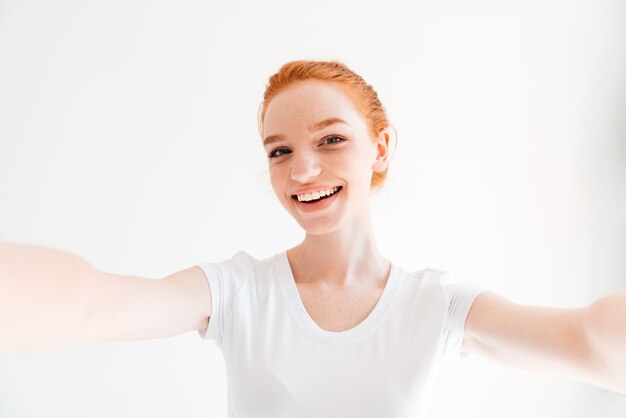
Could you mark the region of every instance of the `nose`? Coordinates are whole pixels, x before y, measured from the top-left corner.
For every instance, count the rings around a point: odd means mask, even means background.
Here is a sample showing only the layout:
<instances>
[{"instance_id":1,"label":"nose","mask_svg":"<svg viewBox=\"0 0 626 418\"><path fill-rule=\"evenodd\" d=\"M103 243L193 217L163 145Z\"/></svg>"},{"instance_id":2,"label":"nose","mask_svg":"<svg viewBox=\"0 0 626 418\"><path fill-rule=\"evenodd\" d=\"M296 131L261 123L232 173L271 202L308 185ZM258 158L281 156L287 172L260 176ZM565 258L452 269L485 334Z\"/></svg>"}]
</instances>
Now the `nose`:
<instances>
[{"instance_id":1,"label":"nose","mask_svg":"<svg viewBox=\"0 0 626 418\"><path fill-rule=\"evenodd\" d=\"M307 183L310 179L320 175L321 169L317 158L312 152L300 151L302 152L295 153L291 159L291 177L292 179L301 183Z\"/></svg>"}]
</instances>

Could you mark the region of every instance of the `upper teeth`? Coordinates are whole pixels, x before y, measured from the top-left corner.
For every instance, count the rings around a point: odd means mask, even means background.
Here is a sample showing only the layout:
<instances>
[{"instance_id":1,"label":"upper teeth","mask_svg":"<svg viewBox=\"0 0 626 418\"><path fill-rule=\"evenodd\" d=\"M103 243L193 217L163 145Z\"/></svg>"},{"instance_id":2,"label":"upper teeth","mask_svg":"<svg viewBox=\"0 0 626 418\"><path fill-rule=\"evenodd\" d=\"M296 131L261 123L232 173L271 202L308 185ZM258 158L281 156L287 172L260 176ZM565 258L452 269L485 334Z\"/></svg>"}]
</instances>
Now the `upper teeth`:
<instances>
[{"instance_id":1,"label":"upper teeth","mask_svg":"<svg viewBox=\"0 0 626 418\"><path fill-rule=\"evenodd\" d=\"M338 189L338 187L333 187L335 188L324 190L318 191L310 193L301 194L297 195L298 200L301 201L307 201L316 200L322 197L334 194Z\"/></svg>"}]
</instances>

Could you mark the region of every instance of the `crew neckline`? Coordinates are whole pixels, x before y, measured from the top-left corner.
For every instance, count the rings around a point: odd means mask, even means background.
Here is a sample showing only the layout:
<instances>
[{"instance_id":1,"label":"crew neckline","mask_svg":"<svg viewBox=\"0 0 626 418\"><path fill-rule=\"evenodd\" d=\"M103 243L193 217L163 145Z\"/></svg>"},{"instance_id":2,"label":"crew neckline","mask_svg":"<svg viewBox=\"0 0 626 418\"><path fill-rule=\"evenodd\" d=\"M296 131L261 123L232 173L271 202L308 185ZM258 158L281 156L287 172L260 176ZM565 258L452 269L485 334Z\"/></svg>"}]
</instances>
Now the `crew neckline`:
<instances>
[{"instance_id":1,"label":"crew neckline","mask_svg":"<svg viewBox=\"0 0 626 418\"><path fill-rule=\"evenodd\" d=\"M392 261L388 278L382 293L373 309L363 321L348 330L338 331L331 331L321 328L310 316L303 303L296 284L294 275L288 260L287 250L277 254L278 259L279 275L278 280L281 284L290 314L300 329L310 337L320 342L339 344L350 343L358 340L373 330L382 319L387 311L396 292L399 273L399 268Z\"/></svg>"}]
</instances>

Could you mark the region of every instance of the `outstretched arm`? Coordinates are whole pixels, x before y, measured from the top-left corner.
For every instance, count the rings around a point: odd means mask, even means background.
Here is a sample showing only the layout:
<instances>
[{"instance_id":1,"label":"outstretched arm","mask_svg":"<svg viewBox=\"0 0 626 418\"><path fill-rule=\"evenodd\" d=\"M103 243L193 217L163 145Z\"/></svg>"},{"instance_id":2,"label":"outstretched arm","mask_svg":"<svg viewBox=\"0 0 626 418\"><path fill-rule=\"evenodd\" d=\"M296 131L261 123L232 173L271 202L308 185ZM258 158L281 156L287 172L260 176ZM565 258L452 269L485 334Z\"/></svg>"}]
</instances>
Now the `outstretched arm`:
<instances>
[{"instance_id":1,"label":"outstretched arm","mask_svg":"<svg viewBox=\"0 0 626 418\"><path fill-rule=\"evenodd\" d=\"M626 292L617 293L601 298L587 307L578 309L565 309L525 306L514 303L492 292L485 292L478 296L471 309L466 322L463 350L476 353L503 364L527 370L560 374L612 390L626 394Z\"/></svg>"},{"instance_id":2,"label":"outstretched arm","mask_svg":"<svg viewBox=\"0 0 626 418\"><path fill-rule=\"evenodd\" d=\"M586 333L592 350L600 360L601 369L604 373L608 388L612 388L626 395L626 291L617 293L606 296L596 301L585 310L584 323Z\"/></svg>"},{"instance_id":3,"label":"outstretched arm","mask_svg":"<svg viewBox=\"0 0 626 418\"><path fill-rule=\"evenodd\" d=\"M211 310L211 295L207 280L200 267L192 267L160 279L155 279L106 273L97 270L85 260L69 252L46 247L0 242L0 351L38 351L91 342L119 341L167 337L192 330L206 328Z\"/></svg>"}]
</instances>

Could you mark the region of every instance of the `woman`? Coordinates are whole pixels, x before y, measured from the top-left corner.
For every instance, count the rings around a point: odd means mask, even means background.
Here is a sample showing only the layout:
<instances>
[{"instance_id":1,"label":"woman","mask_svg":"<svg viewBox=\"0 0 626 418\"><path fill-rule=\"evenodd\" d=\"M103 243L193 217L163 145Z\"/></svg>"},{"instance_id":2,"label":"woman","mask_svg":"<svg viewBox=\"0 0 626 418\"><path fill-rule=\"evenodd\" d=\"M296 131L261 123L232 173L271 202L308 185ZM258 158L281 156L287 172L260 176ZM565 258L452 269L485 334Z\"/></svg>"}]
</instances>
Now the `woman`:
<instances>
[{"instance_id":1,"label":"woman","mask_svg":"<svg viewBox=\"0 0 626 418\"><path fill-rule=\"evenodd\" d=\"M216 342L222 350L228 375L229 416L237 417L403 417L416 416L423 410L430 380L445 353L477 353L497 361L529 369L554 371L626 394L626 293L610 295L582 309L556 309L519 306L497 295L450 279L446 272L429 269L408 273L378 252L370 217L369 195L384 182L390 158L390 124L374 90L359 76L338 62L293 61L284 65L269 81L259 115L259 126L268 160L272 186L281 204L306 232L301 244L261 261L241 251L231 259L192 267L158 280L96 272L86 261L68 253L39 247L10 244L0 245L0 305L5 306L2 324L1 347L5 350L36 350L79 343L166 337L193 330ZM26 300L40 312L54 312L43 325L39 316L21 307ZM48 334L27 332L36 326Z\"/></svg>"}]
</instances>

